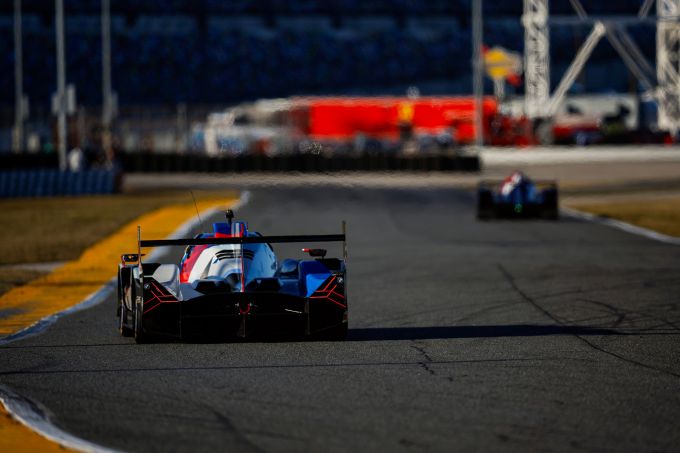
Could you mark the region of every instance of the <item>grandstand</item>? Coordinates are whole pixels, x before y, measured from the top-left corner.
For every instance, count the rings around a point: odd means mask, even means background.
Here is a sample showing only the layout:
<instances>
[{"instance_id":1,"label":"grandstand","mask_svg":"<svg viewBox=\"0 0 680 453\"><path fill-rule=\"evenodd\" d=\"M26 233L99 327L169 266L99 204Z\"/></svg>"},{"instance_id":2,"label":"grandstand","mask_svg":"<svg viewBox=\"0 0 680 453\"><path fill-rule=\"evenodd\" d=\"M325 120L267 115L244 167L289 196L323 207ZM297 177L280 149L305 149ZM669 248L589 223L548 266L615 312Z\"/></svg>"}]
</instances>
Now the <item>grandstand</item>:
<instances>
[{"instance_id":1,"label":"grandstand","mask_svg":"<svg viewBox=\"0 0 680 453\"><path fill-rule=\"evenodd\" d=\"M462 0L444 1L324 1L320 0L290 1L183 1L117 0L112 2L112 27L113 81L121 105L190 103L219 104L258 98L320 93L357 92L388 92L410 85L426 85L433 80L443 93L469 93L471 89L470 72L470 2ZM77 86L79 102L84 105L100 105L101 87L92 81L92 75L101 73L100 0L66 0L67 80ZM54 26L52 1L23 0L23 12L25 89L33 104L48 104L55 87ZM578 92L635 91L635 83L610 45L602 42L575 88ZM485 42L517 51L523 51L522 1L508 2L485 2ZM589 30L581 26L556 27L551 31L553 79L557 81ZM591 14L636 14L640 1L585 2ZM654 27L639 25L630 30L648 58L654 60ZM12 2L2 2L0 9L0 35L10 37L12 32ZM12 67L12 39L0 39L0 56L4 67ZM551 13L568 12L568 1L552 1ZM12 105L13 89L0 90L0 103ZM13 87L12 71L0 72L0 85Z\"/></svg>"},{"instance_id":2,"label":"grandstand","mask_svg":"<svg viewBox=\"0 0 680 453\"><path fill-rule=\"evenodd\" d=\"M472 90L471 0L262 0L166 0L112 0L111 5L111 51L112 81L121 115L115 125L124 149L146 149L149 141L157 143L151 148L178 149L174 143L188 143L189 124L205 119L209 112L256 99L317 95L403 95L409 86L417 86L423 95L468 95ZM68 137L89 135L89 141L97 143L99 118L102 101L101 72L102 63L101 0L65 0L66 80L76 87L79 116L70 120ZM56 89L55 24L54 1L22 0L23 89L30 101L30 116L27 131L49 144L54 134L51 98ZM643 90L607 40L600 42L570 91L570 95L627 93L637 95ZM524 50L523 5L521 0L509 2L484 2L484 44L498 46L521 54ZM554 88L590 31L587 23L550 27L551 82ZM12 71L1 71L0 84L0 151L10 149L14 107L14 76ZM13 68L13 4L0 1L0 34L10 39L0 39L0 62L4 68ZM641 0L603 1L583 1L590 15L637 15ZM648 61L655 60L656 47L654 23L627 24L627 29ZM552 15L574 14L570 0L550 0L550 11ZM509 99L523 95L523 85L508 88ZM486 93L493 92L493 81L486 79Z\"/></svg>"}]
</instances>

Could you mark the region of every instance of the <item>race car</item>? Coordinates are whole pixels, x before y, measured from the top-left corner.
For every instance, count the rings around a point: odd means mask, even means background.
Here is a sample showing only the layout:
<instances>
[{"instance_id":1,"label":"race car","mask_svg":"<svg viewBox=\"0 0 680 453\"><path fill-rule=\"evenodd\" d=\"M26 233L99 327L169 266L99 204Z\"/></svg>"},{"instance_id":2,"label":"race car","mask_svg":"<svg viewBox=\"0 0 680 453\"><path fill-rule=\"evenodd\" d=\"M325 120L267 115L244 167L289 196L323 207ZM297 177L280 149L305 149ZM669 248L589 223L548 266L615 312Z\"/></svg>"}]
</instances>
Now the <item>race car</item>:
<instances>
[{"instance_id":1,"label":"race car","mask_svg":"<svg viewBox=\"0 0 680 453\"><path fill-rule=\"evenodd\" d=\"M486 220L494 218L526 218L535 217L552 220L557 220L559 215L558 208L558 191L556 181L533 181L521 172L516 171L502 181L481 181L478 187L478 194L477 217L482 220Z\"/></svg>"},{"instance_id":2,"label":"race car","mask_svg":"<svg viewBox=\"0 0 680 453\"><path fill-rule=\"evenodd\" d=\"M248 229L246 222L233 220L233 213L227 210L227 222L213 223L213 232L200 234L191 239L142 240L139 226L137 253L123 254L118 269L118 291L117 312L120 335L133 337L139 344L164 338L224 340L294 336L333 340L345 339L348 328L348 308L346 288L346 246L344 221L342 234L294 236L264 236ZM271 243L305 243L342 242L343 258L327 258L325 249L303 248L309 259L288 258L279 262ZM187 246L179 264L143 263L143 247Z\"/></svg>"}]
</instances>

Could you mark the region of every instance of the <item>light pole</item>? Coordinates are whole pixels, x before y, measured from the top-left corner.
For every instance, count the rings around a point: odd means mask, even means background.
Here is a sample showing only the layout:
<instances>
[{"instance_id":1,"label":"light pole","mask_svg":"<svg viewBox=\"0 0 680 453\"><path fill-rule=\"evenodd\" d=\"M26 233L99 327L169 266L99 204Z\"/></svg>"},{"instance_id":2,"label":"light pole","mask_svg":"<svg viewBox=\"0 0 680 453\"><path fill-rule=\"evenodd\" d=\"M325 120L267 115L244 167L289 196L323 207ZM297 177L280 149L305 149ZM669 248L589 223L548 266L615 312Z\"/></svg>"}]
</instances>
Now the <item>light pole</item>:
<instances>
[{"instance_id":1,"label":"light pole","mask_svg":"<svg viewBox=\"0 0 680 453\"><path fill-rule=\"evenodd\" d=\"M109 162L111 161L111 124L113 116L113 101L111 75L111 40L110 17L110 0L102 0L101 5L101 23L102 45L102 142L102 147Z\"/></svg>"},{"instance_id":2,"label":"light pole","mask_svg":"<svg viewBox=\"0 0 680 453\"><path fill-rule=\"evenodd\" d=\"M56 8L55 21L57 52L57 104L58 126L58 143L59 165L61 170L66 170L66 155L67 139L66 114L67 108L65 72L65 54L64 31L63 0L56 0Z\"/></svg>"},{"instance_id":3,"label":"light pole","mask_svg":"<svg viewBox=\"0 0 680 453\"><path fill-rule=\"evenodd\" d=\"M482 0L472 0L472 18L473 50L473 82L474 104L474 117L475 145L479 148L483 146L484 139L483 122L483 93L484 89L483 82L483 69L482 52L483 38L482 5Z\"/></svg>"},{"instance_id":4,"label":"light pole","mask_svg":"<svg viewBox=\"0 0 680 453\"><path fill-rule=\"evenodd\" d=\"M25 117L24 106L23 83L23 66L22 43L22 25L21 0L14 0L14 42L15 64L15 119L13 143L13 150L17 153L21 152L24 145L24 139L23 124Z\"/></svg>"}]
</instances>

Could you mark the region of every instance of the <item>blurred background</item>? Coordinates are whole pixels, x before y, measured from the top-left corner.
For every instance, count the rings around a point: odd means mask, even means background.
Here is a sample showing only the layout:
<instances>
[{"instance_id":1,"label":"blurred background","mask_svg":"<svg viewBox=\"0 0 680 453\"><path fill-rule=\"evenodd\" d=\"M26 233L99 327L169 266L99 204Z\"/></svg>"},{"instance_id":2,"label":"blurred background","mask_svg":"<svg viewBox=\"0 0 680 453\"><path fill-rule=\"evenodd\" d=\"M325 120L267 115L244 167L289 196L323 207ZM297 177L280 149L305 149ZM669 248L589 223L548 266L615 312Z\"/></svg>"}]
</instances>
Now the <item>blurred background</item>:
<instances>
[{"instance_id":1,"label":"blurred background","mask_svg":"<svg viewBox=\"0 0 680 453\"><path fill-rule=\"evenodd\" d=\"M123 168L182 169L191 162L167 156L203 156L229 158L237 156L323 155L329 158L377 152L388 156L434 154L459 156L466 146L598 145L607 144L674 143L680 121L678 60L679 1L673 0L519 0L504 2L460 0L326 0L133 0L8 0L0 3L0 154L6 168L54 165L75 169L120 164ZM272 169L299 169L300 163L278 163ZM448 163L441 167L476 169L475 165ZM162 163L146 161L140 156L164 155Z\"/></svg>"}]
</instances>

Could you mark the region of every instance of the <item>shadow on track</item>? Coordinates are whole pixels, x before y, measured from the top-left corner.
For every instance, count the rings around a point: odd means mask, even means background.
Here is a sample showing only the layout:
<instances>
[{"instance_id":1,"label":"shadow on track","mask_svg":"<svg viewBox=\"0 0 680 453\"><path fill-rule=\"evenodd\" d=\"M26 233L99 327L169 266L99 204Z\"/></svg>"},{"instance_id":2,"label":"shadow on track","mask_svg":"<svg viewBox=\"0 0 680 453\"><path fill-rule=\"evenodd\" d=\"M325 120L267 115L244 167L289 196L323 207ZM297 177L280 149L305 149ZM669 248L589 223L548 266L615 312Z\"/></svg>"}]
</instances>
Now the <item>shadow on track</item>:
<instances>
[{"instance_id":1,"label":"shadow on track","mask_svg":"<svg viewBox=\"0 0 680 453\"><path fill-rule=\"evenodd\" d=\"M564 335L596 335L600 336L615 335L627 335L624 333L610 329L594 327L551 325L483 325L481 326L461 326L417 327L366 328L350 329L348 334L347 341L384 341L407 340L442 339L471 338L520 337Z\"/></svg>"},{"instance_id":2,"label":"shadow on track","mask_svg":"<svg viewBox=\"0 0 680 453\"><path fill-rule=\"evenodd\" d=\"M597 336L626 335L635 334L639 335L650 334L649 332L637 332L623 331L600 327L549 325L525 325L520 325L445 326L403 327L350 328L346 341L387 341L410 340L476 338L515 337L549 336L562 335ZM154 344L236 344L259 343L282 343L306 341L316 342L324 340L300 338L292 336L261 337L245 341L233 338L210 341L191 339L182 341L170 339L163 341L158 341ZM78 344L1 346L0 349L81 348L122 347L137 347L133 341L117 343Z\"/></svg>"}]
</instances>

